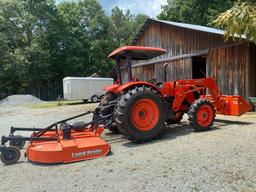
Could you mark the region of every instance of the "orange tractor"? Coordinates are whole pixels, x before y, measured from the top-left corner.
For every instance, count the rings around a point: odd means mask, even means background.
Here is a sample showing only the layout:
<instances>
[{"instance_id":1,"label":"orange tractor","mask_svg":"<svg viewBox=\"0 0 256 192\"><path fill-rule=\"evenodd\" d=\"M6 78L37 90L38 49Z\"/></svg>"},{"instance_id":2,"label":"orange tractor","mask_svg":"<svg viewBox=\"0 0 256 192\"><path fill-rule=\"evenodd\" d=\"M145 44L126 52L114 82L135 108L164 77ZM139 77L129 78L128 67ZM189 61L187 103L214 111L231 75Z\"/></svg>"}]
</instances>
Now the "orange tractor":
<instances>
[{"instance_id":1,"label":"orange tractor","mask_svg":"<svg viewBox=\"0 0 256 192\"><path fill-rule=\"evenodd\" d=\"M116 83L105 88L106 94L104 95L100 104L95 111L89 112L57 122L45 128L16 128L12 127L8 137L3 136L0 147L1 155L1 160L6 164L11 164L17 162L20 156L20 149L24 147L26 141L30 141L26 153L27 158L32 162L45 163L66 163L101 157L107 155L110 150L110 146L99 137L105 128L113 132L122 134L132 141L147 141L157 137L166 124L172 124L179 123L185 113L187 113L191 127L197 131L202 131L212 128L216 113L221 114L239 116L250 110L249 104L240 96L226 96L222 95L214 80L210 78L170 81L172 82L166 82L166 67L164 67L164 82L159 82L155 80L148 82L138 80L132 76L132 60L148 60L166 53L164 49L150 47L130 46L126 46L116 50L108 56L116 61L116 71L118 77ZM71 120L93 112L92 121L87 123L83 122L79 122L72 124L67 122ZM128 82L124 83L122 81L121 68L124 64L124 60L126 64L128 73ZM13 134L17 131L32 131L31 137L21 137ZM10 146L5 146L8 141ZM208 91L211 95L205 95Z\"/></svg>"},{"instance_id":2,"label":"orange tractor","mask_svg":"<svg viewBox=\"0 0 256 192\"><path fill-rule=\"evenodd\" d=\"M185 80L181 80L166 82L166 67L164 67L164 82L159 82L155 80L150 82L139 81L132 76L131 60L148 60L167 52L163 49L150 47L126 46L116 50L109 55L109 58L116 60L116 69L118 77L118 83L105 88L106 93L101 103L103 116L113 114L109 119L110 124L109 129L113 132L122 134L132 141L146 141L155 138L163 128L165 124L172 124L179 123L185 113L187 113L191 127L197 131L202 131L211 128L215 118L216 113L227 115L239 116L248 111L250 107L248 103L240 96L224 96L222 95L213 78L208 78ZM120 70L122 58L126 60L128 75L128 82L123 84ZM208 90L211 95L205 95ZM109 107L104 108L105 105ZM113 105L108 105L112 103Z\"/></svg>"}]
</instances>

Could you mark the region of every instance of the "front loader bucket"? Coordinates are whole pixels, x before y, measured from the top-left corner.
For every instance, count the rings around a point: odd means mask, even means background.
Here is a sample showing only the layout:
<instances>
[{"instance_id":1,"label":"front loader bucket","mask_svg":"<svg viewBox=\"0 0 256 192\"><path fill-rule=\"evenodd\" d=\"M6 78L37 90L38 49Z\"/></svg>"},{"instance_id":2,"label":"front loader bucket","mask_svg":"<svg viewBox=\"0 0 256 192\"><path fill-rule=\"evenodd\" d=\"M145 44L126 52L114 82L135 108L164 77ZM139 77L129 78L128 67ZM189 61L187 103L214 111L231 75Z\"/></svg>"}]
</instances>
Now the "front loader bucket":
<instances>
[{"instance_id":1,"label":"front loader bucket","mask_svg":"<svg viewBox=\"0 0 256 192\"><path fill-rule=\"evenodd\" d=\"M249 103L241 96L237 96L225 95L227 96L223 95L225 96L221 96L220 100L222 101L222 108L221 110L217 110L217 113L226 115L235 116L239 116L249 111L250 111L251 107Z\"/></svg>"}]
</instances>

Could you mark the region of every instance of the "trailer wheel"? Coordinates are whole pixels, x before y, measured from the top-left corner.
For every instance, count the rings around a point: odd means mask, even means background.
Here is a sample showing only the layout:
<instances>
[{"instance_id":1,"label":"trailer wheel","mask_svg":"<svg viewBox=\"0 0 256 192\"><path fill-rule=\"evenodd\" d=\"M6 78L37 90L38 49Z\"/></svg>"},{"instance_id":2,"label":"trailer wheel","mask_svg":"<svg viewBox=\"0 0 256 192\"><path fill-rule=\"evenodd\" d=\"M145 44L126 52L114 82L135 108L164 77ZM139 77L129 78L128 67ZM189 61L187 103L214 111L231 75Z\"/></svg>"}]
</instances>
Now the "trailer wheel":
<instances>
[{"instance_id":1,"label":"trailer wheel","mask_svg":"<svg viewBox=\"0 0 256 192\"><path fill-rule=\"evenodd\" d=\"M119 132L126 136L130 140L136 142L142 142L150 140L158 136L163 127L164 127L165 119L164 105L162 99L159 94L155 92L151 89L147 87L135 87L135 88L122 95L122 96L118 103L117 107L115 111L115 116Z\"/></svg>"},{"instance_id":2,"label":"trailer wheel","mask_svg":"<svg viewBox=\"0 0 256 192\"><path fill-rule=\"evenodd\" d=\"M211 102L205 99L199 99L195 101L194 102L191 106L188 112L189 119L190 125L195 131L202 131L210 129L213 124L215 117L215 110Z\"/></svg>"},{"instance_id":3,"label":"trailer wheel","mask_svg":"<svg viewBox=\"0 0 256 192\"><path fill-rule=\"evenodd\" d=\"M26 142L23 140L18 139L20 138L24 138L22 136L18 135L14 136L18 138L17 140L13 140L9 142L11 146L14 146L20 149L21 149L25 146Z\"/></svg>"},{"instance_id":4,"label":"trailer wheel","mask_svg":"<svg viewBox=\"0 0 256 192\"><path fill-rule=\"evenodd\" d=\"M0 157L2 162L7 165L10 165L15 163L19 160L21 155L20 151L17 147L13 146L10 146L6 148L6 151L1 153L1 157Z\"/></svg>"},{"instance_id":5,"label":"trailer wheel","mask_svg":"<svg viewBox=\"0 0 256 192\"><path fill-rule=\"evenodd\" d=\"M97 103L99 98L97 97L99 96L93 95L91 98L91 100L93 103Z\"/></svg>"},{"instance_id":6,"label":"trailer wheel","mask_svg":"<svg viewBox=\"0 0 256 192\"><path fill-rule=\"evenodd\" d=\"M110 92L108 92L102 97L101 102L99 106L101 107L105 107L109 105L109 103L117 98L117 97L114 93ZM107 107L109 108L101 109L101 115L104 116L108 115L112 113L113 113L114 107ZM119 132L116 126L116 124L114 121L111 126L109 128L110 131L116 134L120 133ZM108 119L108 121L112 120L112 121L115 119Z\"/></svg>"}]
</instances>

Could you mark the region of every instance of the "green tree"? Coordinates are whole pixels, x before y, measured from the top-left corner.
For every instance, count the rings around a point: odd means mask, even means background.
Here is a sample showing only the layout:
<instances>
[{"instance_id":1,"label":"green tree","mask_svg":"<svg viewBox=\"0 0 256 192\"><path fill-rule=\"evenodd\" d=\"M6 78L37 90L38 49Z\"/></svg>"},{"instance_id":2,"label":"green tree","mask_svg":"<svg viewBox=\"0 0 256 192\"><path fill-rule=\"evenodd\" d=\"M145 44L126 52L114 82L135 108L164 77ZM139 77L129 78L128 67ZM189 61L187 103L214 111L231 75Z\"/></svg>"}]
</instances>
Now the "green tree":
<instances>
[{"instance_id":1,"label":"green tree","mask_svg":"<svg viewBox=\"0 0 256 192\"><path fill-rule=\"evenodd\" d=\"M4 41L1 45L0 49L5 49L7 59L0 59L1 64L0 81L5 83L1 84L1 86L6 88L11 93L21 93L28 90L34 94L38 94L38 91L43 83L43 81L47 79L49 74L47 70L49 55L48 51L45 49L47 42L45 41L44 34L47 28L48 22L54 10L54 2L50 0L38 1L34 0L20 1L16 0L10 1L1 1L0 10L0 25L1 27L0 32L1 40Z\"/></svg>"},{"instance_id":2,"label":"green tree","mask_svg":"<svg viewBox=\"0 0 256 192\"><path fill-rule=\"evenodd\" d=\"M107 55L110 51L112 47L112 43L109 30L111 25L109 19L104 12L98 1L94 0L82 0L84 1L72 2L63 2L58 5L58 18L49 30L48 41L51 42L52 63L55 63L52 70L59 74L58 80L66 76L87 76L97 72L103 75L107 74L105 66L109 66L109 61L106 60Z\"/></svg>"},{"instance_id":3,"label":"green tree","mask_svg":"<svg viewBox=\"0 0 256 192\"><path fill-rule=\"evenodd\" d=\"M256 5L255 3L245 2L238 2L230 9L220 14L216 20L213 23L215 26L220 27L225 29L225 36L227 40L231 37L235 38L240 37L238 38L246 37L247 40L256 43Z\"/></svg>"},{"instance_id":4,"label":"green tree","mask_svg":"<svg viewBox=\"0 0 256 192\"><path fill-rule=\"evenodd\" d=\"M127 10L125 14L121 8L116 7L112 9L111 21L112 19L112 37L118 48L119 47L125 45L130 44L130 43L134 36L138 31L144 23L148 17L146 15L142 14L135 15L131 14L129 10Z\"/></svg>"},{"instance_id":5,"label":"green tree","mask_svg":"<svg viewBox=\"0 0 256 192\"><path fill-rule=\"evenodd\" d=\"M119 46L129 44L133 37L145 21L147 17L141 14L137 15L132 15L128 10L125 14L120 8L115 8L112 15L108 17L97 0L64 1L56 5L55 0L0 0L0 98L3 92L7 94L28 93L33 94L42 98L55 99L58 95L62 93L62 79L67 76L88 76L94 73L106 76L114 64L107 59L108 54Z\"/></svg>"},{"instance_id":6,"label":"green tree","mask_svg":"<svg viewBox=\"0 0 256 192\"><path fill-rule=\"evenodd\" d=\"M187 23L212 26L212 22L216 17L218 14L232 7L234 2L234 0L225 0L227 1L219 0L168 0L166 5L162 6L162 10L158 17L160 19Z\"/></svg>"}]
</instances>

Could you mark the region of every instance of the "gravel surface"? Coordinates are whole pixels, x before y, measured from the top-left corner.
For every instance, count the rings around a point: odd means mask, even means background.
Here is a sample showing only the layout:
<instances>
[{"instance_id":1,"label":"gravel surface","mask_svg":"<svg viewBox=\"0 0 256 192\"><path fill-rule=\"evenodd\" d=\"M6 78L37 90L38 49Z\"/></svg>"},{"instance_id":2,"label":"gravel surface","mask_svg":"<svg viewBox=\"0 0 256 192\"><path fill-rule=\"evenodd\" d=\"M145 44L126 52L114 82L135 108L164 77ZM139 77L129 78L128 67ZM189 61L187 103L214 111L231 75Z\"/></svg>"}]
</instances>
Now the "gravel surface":
<instances>
[{"instance_id":1,"label":"gravel surface","mask_svg":"<svg viewBox=\"0 0 256 192\"><path fill-rule=\"evenodd\" d=\"M57 191L112 191L196 191L217 192L226 191L256 192L256 114L252 113L239 117L230 117L218 116L213 128L211 131L196 133L188 127L187 117L184 118L181 125L173 125L165 129L162 138L145 144L134 144L128 141L119 135L113 135L107 131L103 137L106 141L110 143L112 148L112 154L104 158L62 165L53 165L55 166L33 164L26 161L24 157L17 164L10 166L6 166L0 163L0 181L1 179L0 191L8 191L12 192L25 191L38 191L38 192L59 190ZM24 107L16 107L0 108L0 135L8 134L10 125L21 126L45 126L53 122L94 108L96 104L86 104L82 105L66 106L49 109L31 109Z\"/></svg>"},{"instance_id":2,"label":"gravel surface","mask_svg":"<svg viewBox=\"0 0 256 192\"><path fill-rule=\"evenodd\" d=\"M38 98L32 95L12 95L10 96L9 96L1 100L0 101L0 106L14 106L27 104L38 103L42 102L43 101Z\"/></svg>"}]
</instances>

